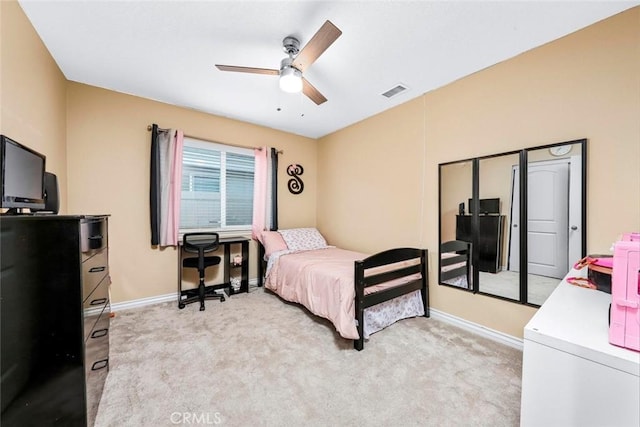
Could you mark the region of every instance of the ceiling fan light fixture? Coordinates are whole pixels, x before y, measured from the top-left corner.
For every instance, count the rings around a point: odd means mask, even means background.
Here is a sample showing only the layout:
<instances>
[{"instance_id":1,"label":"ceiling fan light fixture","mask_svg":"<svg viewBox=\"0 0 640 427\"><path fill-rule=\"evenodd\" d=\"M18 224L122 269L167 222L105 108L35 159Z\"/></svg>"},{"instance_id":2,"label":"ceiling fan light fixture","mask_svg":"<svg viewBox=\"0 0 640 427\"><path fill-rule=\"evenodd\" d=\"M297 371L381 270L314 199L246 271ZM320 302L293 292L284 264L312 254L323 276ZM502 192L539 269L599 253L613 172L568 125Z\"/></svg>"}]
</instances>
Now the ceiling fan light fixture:
<instances>
[{"instance_id":1,"label":"ceiling fan light fixture","mask_svg":"<svg viewBox=\"0 0 640 427\"><path fill-rule=\"evenodd\" d=\"M289 35L283 39L283 49L288 56L281 60L279 69L248 67L231 65L215 64L220 71L226 71L270 75L279 75L279 86L282 91L293 93L302 93L317 105L323 104L328 99L323 95L306 79L302 75L311 64L315 62L318 58L342 33L334 24L327 20L301 50L298 38Z\"/></svg>"},{"instance_id":2,"label":"ceiling fan light fixture","mask_svg":"<svg viewBox=\"0 0 640 427\"><path fill-rule=\"evenodd\" d=\"M302 91L302 73L294 67L290 66L286 66L281 69L280 75L279 82L280 89L286 92L291 93L298 93Z\"/></svg>"}]
</instances>

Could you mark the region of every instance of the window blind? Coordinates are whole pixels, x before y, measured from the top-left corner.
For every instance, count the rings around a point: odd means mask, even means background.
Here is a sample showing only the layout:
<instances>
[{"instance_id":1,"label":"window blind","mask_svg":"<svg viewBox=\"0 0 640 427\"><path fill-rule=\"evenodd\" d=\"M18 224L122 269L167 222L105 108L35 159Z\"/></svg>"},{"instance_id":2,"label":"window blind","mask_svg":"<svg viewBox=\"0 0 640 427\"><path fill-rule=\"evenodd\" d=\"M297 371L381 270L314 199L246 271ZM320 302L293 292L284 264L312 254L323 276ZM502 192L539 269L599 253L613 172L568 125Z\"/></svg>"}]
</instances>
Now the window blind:
<instances>
[{"instance_id":1,"label":"window blind","mask_svg":"<svg viewBox=\"0 0 640 427\"><path fill-rule=\"evenodd\" d=\"M234 147L232 151L219 144L205 143L191 139L185 139L183 154L181 214L180 219L180 230L204 229L221 230L228 228L250 228L252 221L254 169L254 156L250 149L243 150Z\"/></svg>"}]
</instances>

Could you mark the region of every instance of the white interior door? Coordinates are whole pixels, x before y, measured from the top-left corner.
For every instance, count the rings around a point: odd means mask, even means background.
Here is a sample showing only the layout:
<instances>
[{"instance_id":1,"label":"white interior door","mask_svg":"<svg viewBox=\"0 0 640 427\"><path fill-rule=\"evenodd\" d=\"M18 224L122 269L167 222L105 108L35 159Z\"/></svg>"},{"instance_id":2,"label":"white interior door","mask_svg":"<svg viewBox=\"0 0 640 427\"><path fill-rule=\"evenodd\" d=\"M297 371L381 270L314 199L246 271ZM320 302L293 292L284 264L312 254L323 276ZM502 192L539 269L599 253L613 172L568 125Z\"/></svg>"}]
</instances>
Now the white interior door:
<instances>
[{"instance_id":1,"label":"white interior door","mask_svg":"<svg viewBox=\"0 0 640 427\"><path fill-rule=\"evenodd\" d=\"M563 278L568 269L569 205L569 161L552 161L531 163L528 166L528 202L527 206L528 222L528 273L557 278ZM515 203L512 211L514 220L511 227L510 258L510 270L519 271L519 242L518 225L519 212L517 203ZM514 201L519 200L519 171L516 166L514 170L513 187Z\"/></svg>"}]
</instances>

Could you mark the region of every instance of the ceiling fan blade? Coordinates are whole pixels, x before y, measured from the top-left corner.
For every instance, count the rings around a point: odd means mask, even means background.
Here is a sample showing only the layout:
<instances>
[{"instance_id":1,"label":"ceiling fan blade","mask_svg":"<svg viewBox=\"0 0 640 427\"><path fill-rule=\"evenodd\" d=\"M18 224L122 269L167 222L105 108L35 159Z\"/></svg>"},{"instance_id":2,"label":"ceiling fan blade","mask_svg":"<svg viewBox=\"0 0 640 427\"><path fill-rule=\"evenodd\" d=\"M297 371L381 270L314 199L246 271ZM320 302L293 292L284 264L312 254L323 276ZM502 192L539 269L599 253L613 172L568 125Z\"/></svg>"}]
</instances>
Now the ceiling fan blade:
<instances>
[{"instance_id":1,"label":"ceiling fan blade","mask_svg":"<svg viewBox=\"0 0 640 427\"><path fill-rule=\"evenodd\" d=\"M343 33L333 24L327 20L323 25L303 48L294 60L292 65L301 71L303 71L319 58L318 57Z\"/></svg>"},{"instance_id":2,"label":"ceiling fan blade","mask_svg":"<svg viewBox=\"0 0 640 427\"><path fill-rule=\"evenodd\" d=\"M327 101L327 98L322 95L315 87L304 78L302 78L303 86L302 90L305 95L315 103L319 105Z\"/></svg>"},{"instance_id":3,"label":"ceiling fan blade","mask_svg":"<svg viewBox=\"0 0 640 427\"><path fill-rule=\"evenodd\" d=\"M236 66L222 65L216 64L215 66L222 71L240 72L247 73L259 74L272 75L279 75L279 70L273 69L260 68L248 67Z\"/></svg>"}]
</instances>

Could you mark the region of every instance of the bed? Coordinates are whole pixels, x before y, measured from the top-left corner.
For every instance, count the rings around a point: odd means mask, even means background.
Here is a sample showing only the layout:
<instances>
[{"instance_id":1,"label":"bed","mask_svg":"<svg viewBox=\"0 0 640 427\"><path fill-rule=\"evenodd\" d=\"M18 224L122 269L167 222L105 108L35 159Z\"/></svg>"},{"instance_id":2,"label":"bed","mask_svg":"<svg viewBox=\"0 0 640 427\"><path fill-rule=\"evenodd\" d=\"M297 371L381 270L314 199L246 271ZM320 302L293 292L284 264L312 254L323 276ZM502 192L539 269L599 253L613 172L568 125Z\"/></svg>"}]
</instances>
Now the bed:
<instances>
[{"instance_id":1,"label":"bed","mask_svg":"<svg viewBox=\"0 0 640 427\"><path fill-rule=\"evenodd\" d=\"M440 246L440 283L446 284L467 289L470 289L471 279L470 281L471 271L471 243L464 241L455 240L442 243Z\"/></svg>"},{"instance_id":2,"label":"bed","mask_svg":"<svg viewBox=\"0 0 640 427\"><path fill-rule=\"evenodd\" d=\"M264 232L259 247L259 257L267 262L260 264L259 281L264 277L264 287L285 300L301 304L313 314L330 320L340 335L344 338L353 340L355 349L360 350L364 349L364 342L370 335L399 320L410 317L422 316L429 317L428 290L427 250L411 248L397 248L370 255L329 246L316 229L294 229L275 232ZM300 241L299 235L307 235Z\"/></svg>"}]
</instances>

